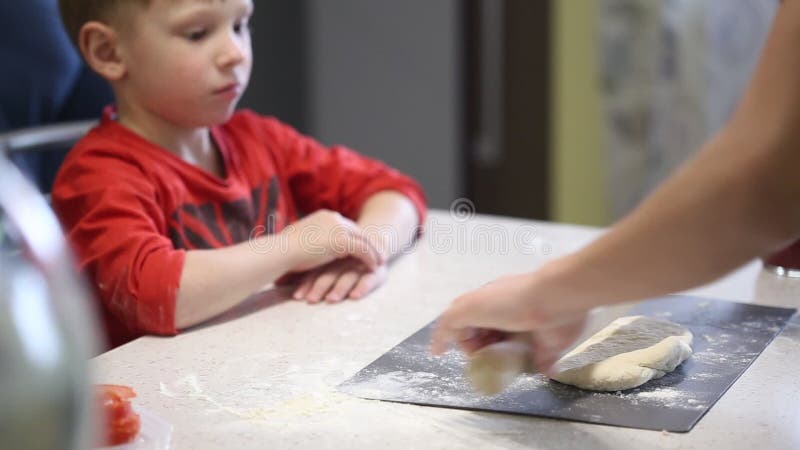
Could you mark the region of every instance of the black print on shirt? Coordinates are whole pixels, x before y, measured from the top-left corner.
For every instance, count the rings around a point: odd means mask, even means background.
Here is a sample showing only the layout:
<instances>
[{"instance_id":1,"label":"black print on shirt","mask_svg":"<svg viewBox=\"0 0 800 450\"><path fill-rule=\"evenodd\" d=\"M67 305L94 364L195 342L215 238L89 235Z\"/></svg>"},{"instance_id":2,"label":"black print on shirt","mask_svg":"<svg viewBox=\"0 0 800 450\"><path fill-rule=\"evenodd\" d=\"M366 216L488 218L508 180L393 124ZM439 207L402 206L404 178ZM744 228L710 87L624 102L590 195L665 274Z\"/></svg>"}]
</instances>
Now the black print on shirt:
<instances>
[{"instance_id":1,"label":"black print on shirt","mask_svg":"<svg viewBox=\"0 0 800 450\"><path fill-rule=\"evenodd\" d=\"M275 233L276 214L279 191L277 179L274 175L268 182L254 188L251 192L249 198L244 197L227 203L187 204L179 206L172 215L169 226L169 236L176 249L207 249L224 247L246 241L254 231L263 230L265 234Z\"/></svg>"}]
</instances>

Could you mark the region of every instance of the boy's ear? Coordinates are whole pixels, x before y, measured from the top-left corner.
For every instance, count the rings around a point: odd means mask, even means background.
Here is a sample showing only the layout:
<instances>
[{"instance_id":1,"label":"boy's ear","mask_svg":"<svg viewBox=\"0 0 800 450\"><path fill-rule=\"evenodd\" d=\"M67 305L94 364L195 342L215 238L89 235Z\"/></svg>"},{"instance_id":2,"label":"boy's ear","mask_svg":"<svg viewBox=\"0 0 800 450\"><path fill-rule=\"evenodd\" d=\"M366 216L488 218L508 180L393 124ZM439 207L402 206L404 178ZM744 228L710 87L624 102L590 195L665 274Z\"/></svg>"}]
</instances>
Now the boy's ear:
<instances>
[{"instance_id":1,"label":"boy's ear","mask_svg":"<svg viewBox=\"0 0 800 450\"><path fill-rule=\"evenodd\" d=\"M126 73L126 68L124 62L120 56L118 45L118 35L116 31L107 25L97 21L90 21L83 25L78 36L78 41L80 50L89 66L100 75L109 81L116 81L122 78Z\"/></svg>"}]
</instances>

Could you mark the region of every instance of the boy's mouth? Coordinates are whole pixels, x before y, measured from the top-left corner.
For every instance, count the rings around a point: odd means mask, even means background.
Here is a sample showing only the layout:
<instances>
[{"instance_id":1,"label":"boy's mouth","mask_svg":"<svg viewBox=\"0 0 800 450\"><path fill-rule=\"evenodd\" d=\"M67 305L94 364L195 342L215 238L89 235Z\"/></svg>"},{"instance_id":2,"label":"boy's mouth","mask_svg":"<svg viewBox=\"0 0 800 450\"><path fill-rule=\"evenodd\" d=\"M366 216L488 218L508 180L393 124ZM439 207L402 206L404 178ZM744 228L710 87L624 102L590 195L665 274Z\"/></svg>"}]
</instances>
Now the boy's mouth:
<instances>
[{"instance_id":1,"label":"boy's mouth","mask_svg":"<svg viewBox=\"0 0 800 450\"><path fill-rule=\"evenodd\" d=\"M233 82L213 91L214 94L229 94L238 93L239 90L241 85L237 82Z\"/></svg>"}]
</instances>

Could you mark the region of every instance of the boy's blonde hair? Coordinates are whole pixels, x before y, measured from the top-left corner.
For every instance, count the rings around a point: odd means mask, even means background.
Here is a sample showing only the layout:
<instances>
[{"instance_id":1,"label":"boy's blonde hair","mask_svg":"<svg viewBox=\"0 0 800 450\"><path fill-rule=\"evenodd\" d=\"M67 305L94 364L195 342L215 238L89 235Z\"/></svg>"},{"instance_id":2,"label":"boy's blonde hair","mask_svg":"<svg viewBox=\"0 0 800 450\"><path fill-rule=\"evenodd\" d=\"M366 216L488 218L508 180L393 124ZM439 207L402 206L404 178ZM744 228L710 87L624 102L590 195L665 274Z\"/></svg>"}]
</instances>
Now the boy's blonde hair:
<instances>
[{"instance_id":1,"label":"boy's blonde hair","mask_svg":"<svg viewBox=\"0 0 800 450\"><path fill-rule=\"evenodd\" d=\"M78 39L80 31L84 24L90 21L97 21L108 23L121 6L134 4L138 6L148 7L150 0L59 0L59 8L62 21L71 39L75 45L79 47Z\"/></svg>"}]
</instances>

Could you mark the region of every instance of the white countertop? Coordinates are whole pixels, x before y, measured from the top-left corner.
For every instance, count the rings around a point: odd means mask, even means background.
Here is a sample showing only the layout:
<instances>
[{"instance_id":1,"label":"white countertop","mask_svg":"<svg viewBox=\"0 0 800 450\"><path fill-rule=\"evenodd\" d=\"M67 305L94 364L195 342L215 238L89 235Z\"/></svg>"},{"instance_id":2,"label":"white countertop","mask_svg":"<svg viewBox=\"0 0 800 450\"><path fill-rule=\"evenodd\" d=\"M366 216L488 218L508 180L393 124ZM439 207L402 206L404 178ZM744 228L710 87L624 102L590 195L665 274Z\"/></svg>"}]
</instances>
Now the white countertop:
<instances>
[{"instance_id":1,"label":"white countertop","mask_svg":"<svg viewBox=\"0 0 800 450\"><path fill-rule=\"evenodd\" d=\"M434 319L457 296L503 274L531 270L546 260L580 247L597 235L598 229L487 216L458 220L445 211L431 212L425 234L413 253L403 256L392 266L387 283L366 299L333 305L313 305L285 300L273 291L256 297L212 323L171 338L144 337L92 359L96 382L131 385L137 392L136 404L173 424L172 449L355 448L408 449L573 448L800 449L800 320L797 316L689 433L681 434L630 429L541 418L428 407L363 400L337 392L334 387ZM800 279L783 279L762 271L755 261L725 279L689 292L694 295L744 302L793 307L800 303ZM628 305L603 310L596 326L623 314Z\"/></svg>"}]
</instances>

